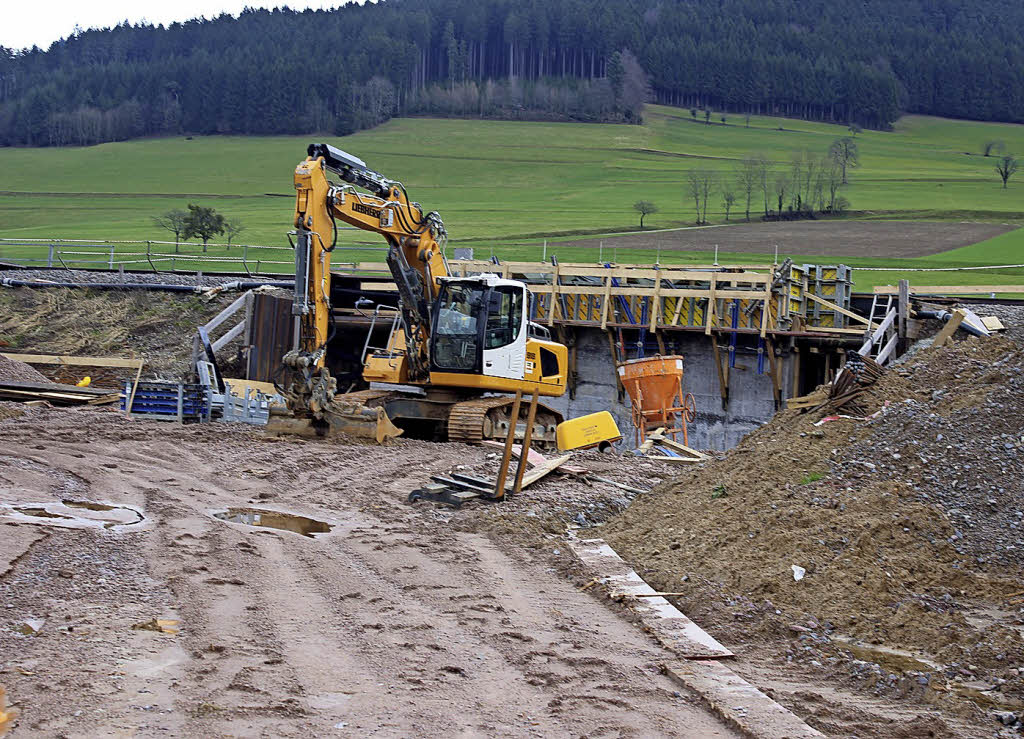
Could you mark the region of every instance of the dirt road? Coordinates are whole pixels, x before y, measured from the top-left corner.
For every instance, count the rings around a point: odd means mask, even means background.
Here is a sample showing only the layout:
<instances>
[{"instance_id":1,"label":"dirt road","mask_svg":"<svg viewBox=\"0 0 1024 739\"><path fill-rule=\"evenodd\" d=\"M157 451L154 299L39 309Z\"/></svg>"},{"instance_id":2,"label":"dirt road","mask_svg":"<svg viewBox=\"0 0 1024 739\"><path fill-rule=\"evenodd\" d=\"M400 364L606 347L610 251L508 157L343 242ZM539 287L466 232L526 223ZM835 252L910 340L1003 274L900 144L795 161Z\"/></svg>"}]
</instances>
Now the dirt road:
<instances>
[{"instance_id":1,"label":"dirt road","mask_svg":"<svg viewBox=\"0 0 1024 739\"><path fill-rule=\"evenodd\" d=\"M659 673L657 666L667 655L643 634L551 566L558 540L543 538L545 512L530 506L559 499L540 485L532 499L513 502L497 518L490 509L458 514L403 503L404 493L454 465L487 465L487 449L404 441L388 449L265 439L257 432L218 426L183 427L125 420L108 410L37 410L0 422L0 505L102 502L131 506L146 517L138 524L102 529L95 519L114 514L64 506L62 516L77 511L93 519L55 518L28 524L33 507L0 518L0 679L23 714L12 736L522 736L732 736L732 732ZM326 522L333 530L313 536L219 520L210 514L235 506L292 512ZM176 620L177 635L132 627L154 619ZM35 635L19 632L35 619L46 619ZM590 505L612 505L595 493Z\"/></svg>"}]
</instances>

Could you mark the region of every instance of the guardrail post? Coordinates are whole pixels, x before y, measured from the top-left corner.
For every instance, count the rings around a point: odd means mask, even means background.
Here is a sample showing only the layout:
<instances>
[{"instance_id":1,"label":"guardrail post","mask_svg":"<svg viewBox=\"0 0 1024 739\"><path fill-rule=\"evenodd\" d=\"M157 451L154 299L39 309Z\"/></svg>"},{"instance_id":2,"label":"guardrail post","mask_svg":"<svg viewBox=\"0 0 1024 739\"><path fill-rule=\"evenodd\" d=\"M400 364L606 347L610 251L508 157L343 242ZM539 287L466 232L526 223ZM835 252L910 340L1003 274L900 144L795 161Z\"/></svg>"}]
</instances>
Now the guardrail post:
<instances>
[{"instance_id":1,"label":"guardrail post","mask_svg":"<svg viewBox=\"0 0 1024 739\"><path fill-rule=\"evenodd\" d=\"M114 261L115 247L112 243L110 246L110 251L108 265L108 269L112 271L114 266Z\"/></svg>"},{"instance_id":2,"label":"guardrail post","mask_svg":"<svg viewBox=\"0 0 1024 739\"><path fill-rule=\"evenodd\" d=\"M51 243L48 246L48 252L47 267L52 269L53 265L53 261L54 251L55 245Z\"/></svg>"}]
</instances>

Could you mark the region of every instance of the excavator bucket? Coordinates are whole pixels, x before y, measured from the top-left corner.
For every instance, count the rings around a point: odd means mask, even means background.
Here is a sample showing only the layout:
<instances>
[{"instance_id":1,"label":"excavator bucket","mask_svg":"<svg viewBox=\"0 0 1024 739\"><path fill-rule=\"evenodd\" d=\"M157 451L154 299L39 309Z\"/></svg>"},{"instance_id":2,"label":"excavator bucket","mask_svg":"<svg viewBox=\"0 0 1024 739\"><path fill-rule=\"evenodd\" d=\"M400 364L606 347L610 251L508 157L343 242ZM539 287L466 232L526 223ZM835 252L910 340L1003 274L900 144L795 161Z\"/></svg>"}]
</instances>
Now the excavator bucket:
<instances>
[{"instance_id":1,"label":"excavator bucket","mask_svg":"<svg viewBox=\"0 0 1024 739\"><path fill-rule=\"evenodd\" d=\"M400 435L404 432L392 423L383 407L370 407L357 403L347 403L343 400L344 396L338 396L324 412L324 418L329 426L328 437L339 433L350 437L371 439L380 444L386 440Z\"/></svg>"},{"instance_id":2,"label":"excavator bucket","mask_svg":"<svg viewBox=\"0 0 1024 739\"><path fill-rule=\"evenodd\" d=\"M404 432L392 423L384 408L370 408L363 406L348 406L340 408L334 404L323 411L323 419L272 413L265 428L266 433L276 436L298 436L306 438L329 438L338 436L371 440L379 444L384 443L387 439L399 436Z\"/></svg>"}]
</instances>

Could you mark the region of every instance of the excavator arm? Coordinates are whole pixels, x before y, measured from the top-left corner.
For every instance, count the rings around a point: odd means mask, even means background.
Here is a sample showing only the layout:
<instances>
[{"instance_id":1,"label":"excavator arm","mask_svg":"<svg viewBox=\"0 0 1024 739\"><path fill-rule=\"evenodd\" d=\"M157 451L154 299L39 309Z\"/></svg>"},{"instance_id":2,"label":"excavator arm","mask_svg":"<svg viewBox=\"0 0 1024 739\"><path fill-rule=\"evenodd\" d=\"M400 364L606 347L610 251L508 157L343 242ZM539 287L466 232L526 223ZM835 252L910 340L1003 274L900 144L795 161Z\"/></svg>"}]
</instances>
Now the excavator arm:
<instances>
[{"instance_id":1,"label":"excavator arm","mask_svg":"<svg viewBox=\"0 0 1024 739\"><path fill-rule=\"evenodd\" d=\"M429 373L428 340L431 320L430 307L439 290L439 278L449 275L442 248L447 232L437 212L424 213L419 205L410 201L403 185L368 169L362 160L326 144L310 144L307 156L295 169L297 257L295 312L300 315L300 350L315 368L322 367L330 329L330 258L337 243L339 222L381 235L388 244L387 262L401 297L402 320L408 354L409 380L425 380ZM332 184L328 179L328 172L336 174L344 184Z\"/></svg>"}]
</instances>

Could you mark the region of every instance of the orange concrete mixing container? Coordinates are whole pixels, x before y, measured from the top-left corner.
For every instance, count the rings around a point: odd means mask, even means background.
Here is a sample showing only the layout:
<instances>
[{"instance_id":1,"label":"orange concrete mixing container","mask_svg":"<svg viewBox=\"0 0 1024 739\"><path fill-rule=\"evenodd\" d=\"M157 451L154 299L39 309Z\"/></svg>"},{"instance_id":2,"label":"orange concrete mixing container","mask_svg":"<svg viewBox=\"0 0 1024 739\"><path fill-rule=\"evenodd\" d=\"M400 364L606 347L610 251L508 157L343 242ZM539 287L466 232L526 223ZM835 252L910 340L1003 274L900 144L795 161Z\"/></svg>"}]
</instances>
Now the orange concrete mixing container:
<instances>
[{"instance_id":1,"label":"orange concrete mixing container","mask_svg":"<svg viewBox=\"0 0 1024 739\"><path fill-rule=\"evenodd\" d=\"M683 374L683 357L674 355L629 360L618 365L618 370L622 383L633 401L644 411L659 411L672 408L681 404L681 385Z\"/></svg>"}]
</instances>

